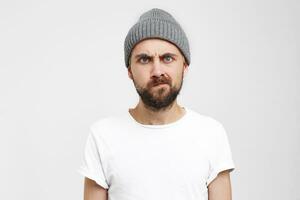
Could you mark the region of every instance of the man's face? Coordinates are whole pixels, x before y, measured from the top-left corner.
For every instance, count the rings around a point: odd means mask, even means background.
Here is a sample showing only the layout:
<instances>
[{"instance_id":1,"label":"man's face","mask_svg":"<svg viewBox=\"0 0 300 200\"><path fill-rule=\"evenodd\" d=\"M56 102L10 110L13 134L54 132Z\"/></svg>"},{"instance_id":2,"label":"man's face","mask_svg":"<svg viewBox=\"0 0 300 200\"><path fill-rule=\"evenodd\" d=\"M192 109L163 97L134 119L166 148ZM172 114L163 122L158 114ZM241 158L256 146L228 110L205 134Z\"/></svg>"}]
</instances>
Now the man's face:
<instances>
[{"instance_id":1,"label":"man's face","mask_svg":"<svg viewBox=\"0 0 300 200\"><path fill-rule=\"evenodd\" d=\"M132 51L130 59L130 65L128 69L128 76L132 79L136 89L144 104L150 109L154 111L158 111L166 108L172 105L180 91L183 83L183 78L188 66L185 62L183 56L177 47L171 43L160 39L146 39L137 44Z\"/></svg>"}]
</instances>

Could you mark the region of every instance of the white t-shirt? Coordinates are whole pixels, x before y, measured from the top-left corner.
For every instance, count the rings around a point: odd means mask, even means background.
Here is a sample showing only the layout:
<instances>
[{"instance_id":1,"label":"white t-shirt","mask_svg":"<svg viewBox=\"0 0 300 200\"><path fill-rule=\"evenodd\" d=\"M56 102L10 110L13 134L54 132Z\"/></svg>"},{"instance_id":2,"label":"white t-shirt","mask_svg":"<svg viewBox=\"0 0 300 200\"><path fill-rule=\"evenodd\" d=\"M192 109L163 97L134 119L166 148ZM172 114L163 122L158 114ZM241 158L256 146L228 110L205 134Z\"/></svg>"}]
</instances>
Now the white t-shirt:
<instances>
[{"instance_id":1,"label":"white t-shirt","mask_svg":"<svg viewBox=\"0 0 300 200\"><path fill-rule=\"evenodd\" d=\"M131 115L128 110L113 116L105 117L98 120L90 126L90 131L88 135L83 158L83 163L77 171L84 176L91 179L104 188L108 190L108 200L208 200L208 191L207 186L216 177L219 172L229 169L231 172L235 168L227 135L224 128L221 123L211 117L200 114L184 106L186 113L180 119L172 123L161 125L147 125L137 122Z\"/></svg>"}]
</instances>

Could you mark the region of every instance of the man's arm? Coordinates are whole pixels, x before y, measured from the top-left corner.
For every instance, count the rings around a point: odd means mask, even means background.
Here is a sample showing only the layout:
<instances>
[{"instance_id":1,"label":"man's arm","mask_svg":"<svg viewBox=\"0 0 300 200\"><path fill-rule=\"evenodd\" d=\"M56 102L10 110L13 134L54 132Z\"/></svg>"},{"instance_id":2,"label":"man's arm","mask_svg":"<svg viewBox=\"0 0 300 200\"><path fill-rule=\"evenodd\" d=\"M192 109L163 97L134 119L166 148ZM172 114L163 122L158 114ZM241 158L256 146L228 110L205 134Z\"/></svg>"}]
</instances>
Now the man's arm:
<instances>
[{"instance_id":1,"label":"man's arm","mask_svg":"<svg viewBox=\"0 0 300 200\"><path fill-rule=\"evenodd\" d=\"M84 182L84 200L107 200L108 198L107 190L99 185L93 180L89 179L90 178L85 177Z\"/></svg>"},{"instance_id":2,"label":"man's arm","mask_svg":"<svg viewBox=\"0 0 300 200\"><path fill-rule=\"evenodd\" d=\"M220 172L216 178L208 185L208 199L211 200L232 200L231 186L230 175L227 169L224 171Z\"/></svg>"}]
</instances>

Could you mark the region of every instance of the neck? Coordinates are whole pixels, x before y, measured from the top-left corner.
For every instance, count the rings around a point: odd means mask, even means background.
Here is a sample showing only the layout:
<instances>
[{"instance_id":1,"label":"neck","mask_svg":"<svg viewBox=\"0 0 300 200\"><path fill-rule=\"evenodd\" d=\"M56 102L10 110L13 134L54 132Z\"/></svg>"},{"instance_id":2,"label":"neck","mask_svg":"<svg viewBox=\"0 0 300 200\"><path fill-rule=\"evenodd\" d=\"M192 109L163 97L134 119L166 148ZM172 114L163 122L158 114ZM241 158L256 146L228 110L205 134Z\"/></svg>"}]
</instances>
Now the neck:
<instances>
[{"instance_id":1,"label":"neck","mask_svg":"<svg viewBox=\"0 0 300 200\"><path fill-rule=\"evenodd\" d=\"M184 108L177 104L177 102L175 99L174 103L167 108L155 111L148 108L144 105L142 101L139 101L139 102L135 108L131 109L129 109L130 114L135 118L135 120L142 124L153 125L161 125L171 123L176 121L180 119L185 113L186 112Z\"/></svg>"}]
</instances>

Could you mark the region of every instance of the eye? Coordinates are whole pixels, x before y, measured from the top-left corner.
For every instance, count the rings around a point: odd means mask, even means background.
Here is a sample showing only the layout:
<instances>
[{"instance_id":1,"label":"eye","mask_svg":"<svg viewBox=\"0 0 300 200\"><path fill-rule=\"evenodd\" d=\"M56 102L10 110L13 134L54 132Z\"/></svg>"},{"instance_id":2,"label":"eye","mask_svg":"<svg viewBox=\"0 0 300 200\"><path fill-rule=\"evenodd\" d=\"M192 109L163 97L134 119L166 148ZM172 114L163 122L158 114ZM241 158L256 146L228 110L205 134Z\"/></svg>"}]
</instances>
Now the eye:
<instances>
[{"instance_id":1,"label":"eye","mask_svg":"<svg viewBox=\"0 0 300 200\"><path fill-rule=\"evenodd\" d=\"M165 55L167 56L164 56L163 60L164 58L164 61L168 63L173 61L173 57L169 55Z\"/></svg>"},{"instance_id":2,"label":"eye","mask_svg":"<svg viewBox=\"0 0 300 200\"><path fill-rule=\"evenodd\" d=\"M145 64L149 62L149 57L143 56L145 57L141 57L139 60L140 63Z\"/></svg>"}]
</instances>

